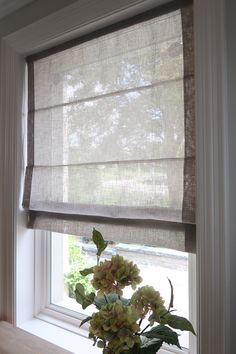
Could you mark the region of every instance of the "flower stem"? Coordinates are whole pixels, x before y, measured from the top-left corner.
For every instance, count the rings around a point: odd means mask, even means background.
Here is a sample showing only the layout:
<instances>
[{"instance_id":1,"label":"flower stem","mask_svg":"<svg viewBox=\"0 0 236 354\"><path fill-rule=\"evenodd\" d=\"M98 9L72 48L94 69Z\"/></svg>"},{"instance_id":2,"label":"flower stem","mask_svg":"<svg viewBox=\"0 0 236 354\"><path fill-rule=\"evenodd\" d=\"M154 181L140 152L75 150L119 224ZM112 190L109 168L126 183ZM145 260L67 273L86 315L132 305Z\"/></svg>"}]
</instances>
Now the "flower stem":
<instances>
[{"instance_id":1,"label":"flower stem","mask_svg":"<svg viewBox=\"0 0 236 354\"><path fill-rule=\"evenodd\" d=\"M146 329L150 327L150 324L149 324L141 331L140 335L144 333Z\"/></svg>"},{"instance_id":2,"label":"flower stem","mask_svg":"<svg viewBox=\"0 0 236 354\"><path fill-rule=\"evenodd\" d=\"M168 311L170 311L170 309L174 307L174 299L173 286L171 281L168 277L167 279L168 279L171 291L170 300L168 308Z\"/></svg>"},{"instance_id":3,"label":"flower stem","mask_svg":"<svg viewBox=\"0 0 236 354\"><path fill-rule=\"evenodd\" d=\"M109 303L105 293L104 292L104 297L107 304Z\"/></svg>"},{"instance_id":4,"label":"flower stem","mask_svg":"<svg viewBox=\"0 0 236 354\"><path fill-rule=\"evenodd\" d=\"M140 327L143 320L144 319L140 319L138 324L139 326ZM135 335L140 335L141 333L136 332Z\"/></svg>"}]
</instances>

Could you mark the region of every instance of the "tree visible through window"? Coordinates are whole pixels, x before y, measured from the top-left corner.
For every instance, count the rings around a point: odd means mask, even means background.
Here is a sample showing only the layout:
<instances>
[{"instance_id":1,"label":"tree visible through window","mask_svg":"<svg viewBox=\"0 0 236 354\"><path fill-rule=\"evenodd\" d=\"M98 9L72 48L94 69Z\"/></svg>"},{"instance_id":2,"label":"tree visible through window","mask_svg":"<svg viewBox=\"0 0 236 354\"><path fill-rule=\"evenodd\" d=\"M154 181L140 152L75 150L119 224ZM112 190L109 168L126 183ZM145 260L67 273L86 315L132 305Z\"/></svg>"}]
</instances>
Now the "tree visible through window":
<instances>
[{"instance_id":1,"label":"tree visible through window","mask_svg":"<svg viewBox=\"0 0 236 354\"><path fill-rule=\"evenodd\" d=\"M127 23L115 30L99 33L80 39L78 44L68 48L56 48L55 52L43 53L28 58L29 80L32 86L29 92L29 158L25 183L24 206L30 210L30 227L78 235L90 235L93 227L101 231L105 238L115 241L132 242L195 252L195 162L193 48L192 8L187 3L183 8L177 8L155 16L155 11L148 12L146 20L137 18L133 24Z\"/></svg>"}]
</instances>

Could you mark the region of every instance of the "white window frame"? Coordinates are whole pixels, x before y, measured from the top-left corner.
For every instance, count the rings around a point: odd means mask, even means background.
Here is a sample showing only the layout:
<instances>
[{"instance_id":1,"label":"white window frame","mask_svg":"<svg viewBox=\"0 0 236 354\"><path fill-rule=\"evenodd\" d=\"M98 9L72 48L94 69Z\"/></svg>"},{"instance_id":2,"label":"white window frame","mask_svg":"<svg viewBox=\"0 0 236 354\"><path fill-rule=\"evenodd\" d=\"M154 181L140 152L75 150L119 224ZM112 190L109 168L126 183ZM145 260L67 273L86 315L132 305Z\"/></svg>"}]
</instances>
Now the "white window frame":
<instances>
[{"instance_id":1,"label":"white window frame","mask_svg":"<svg viewBox=\"0 0 236 354\"><path fill-rule=\"evenodd\" d=\"M60 325L60 327L80 335L88 337L88 332L89 325L85 323L82 329L79 327L81 320L87 317L81 313L76 313L71 310L51 303L51 278L50 280L51 272L51 232L47 231L35 231L35 267L34 265L35 273L35 308L34 316L36 318L55 325ZM188 258L189 280L189 316L195 328L196 328L196 256L190 253ZM187 349L180 350L172 346L163 346L164 350L163 353L174 354L196 354L196 337L189 335L189 350ZM37 292L37 289L41 289L40 293ZM161 350L159 354L163 354ZM22 329L25 326L24 323Z\"/></svg>"},{"instance_id":2,"label":"white window frame","mask_svg":"<svg viewBox=\"0 0 236 354\"><path fill-rule=\"evenodd\" d=\"M226 43L225 22L225 8L226 0L195 0L194 11L195 38L196 116L197 149L197 237L198 283L197 287L198 317L198 354L230 354L229 338L230 310L233 300L230 304L229 283L230 251L228 209L229 202L228 181L228 138L226 94L226 76L225 47ZM22 192L19 182L23 176L22 143L22 99L24 75L24 56L51 46L63 41L148 9L157 5L157 0L122 0L118 1L100 0L77 1L77 2L1 39L0 54L0 157L1 164L0 181L0 308L1 318L16 324L32 319L35 313L34 302L34 271L33 266L34 236L32 231L26 229L26 216L19 206ZM21 289L16 295L15 289Z\"/></svg>"}]
</instances>

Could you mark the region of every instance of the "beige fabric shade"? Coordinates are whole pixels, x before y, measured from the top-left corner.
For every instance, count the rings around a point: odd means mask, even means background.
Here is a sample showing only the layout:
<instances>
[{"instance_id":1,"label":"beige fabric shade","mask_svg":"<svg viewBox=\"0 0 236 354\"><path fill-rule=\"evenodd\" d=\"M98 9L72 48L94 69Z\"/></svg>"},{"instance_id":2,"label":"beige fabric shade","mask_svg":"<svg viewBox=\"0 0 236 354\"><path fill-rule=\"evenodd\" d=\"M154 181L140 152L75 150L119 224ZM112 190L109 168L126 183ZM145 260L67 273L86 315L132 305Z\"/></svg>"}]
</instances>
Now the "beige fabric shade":
<instances>
[{"instance_id":1,"label":"beige fabric shade","mask_svg":"<svg viewBox=\"0 0 236 354\"><path fill-rule=\"evenodd\" d=\"M149 14L148 19L123 27L106 34L94 36L86 41L79 39L78 44L66 49L62 47L52 54L46 53L28 59L29 79L28 161L25 183L24 207L30 210L29 227L90 237L93 227L100 229L106 239L125 242L139 243L190 251L195 250L195 167L194 98L192 6L185 6L154 17Z\"/></svg>"}]
</instances>

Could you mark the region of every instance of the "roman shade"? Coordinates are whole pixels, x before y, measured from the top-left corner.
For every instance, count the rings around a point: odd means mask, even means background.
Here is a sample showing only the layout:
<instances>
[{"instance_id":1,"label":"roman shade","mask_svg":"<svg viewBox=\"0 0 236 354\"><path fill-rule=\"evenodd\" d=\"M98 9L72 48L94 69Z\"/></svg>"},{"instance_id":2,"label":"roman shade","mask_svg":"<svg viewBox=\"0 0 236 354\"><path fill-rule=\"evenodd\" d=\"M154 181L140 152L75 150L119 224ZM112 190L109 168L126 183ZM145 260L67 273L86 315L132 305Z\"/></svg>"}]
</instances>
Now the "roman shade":
<instances>
[{"instance_id":1,"label":"roman shade","mask_svg":"<svg viewBox=\"0 0 236 354\"><path fill-rule=\"evenodd\" d=\"M101 231L107 240L147 244L195 252L195 142L194 119L194 78L192 6L189 1L163 6L131 19L27 58L29 83L28 142L28 162L26 170L23 206L29 211L29 227L90 237L93 227Z\"/></svg>"}]
</instances>

